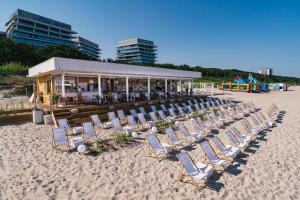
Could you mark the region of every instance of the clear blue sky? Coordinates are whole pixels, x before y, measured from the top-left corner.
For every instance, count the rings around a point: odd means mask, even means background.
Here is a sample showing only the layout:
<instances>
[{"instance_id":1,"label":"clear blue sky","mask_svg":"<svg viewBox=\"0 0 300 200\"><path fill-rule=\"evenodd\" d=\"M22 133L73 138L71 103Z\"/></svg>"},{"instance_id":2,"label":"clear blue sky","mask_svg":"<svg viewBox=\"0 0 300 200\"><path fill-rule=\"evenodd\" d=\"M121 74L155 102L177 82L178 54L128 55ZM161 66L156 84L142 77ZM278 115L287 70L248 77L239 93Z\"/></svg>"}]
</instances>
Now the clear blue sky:
<instances>
[{"instance_id":1,"label":"clear blue sky","mask_svg":"<svg viewBox=\"0 0 300 200\"><path fill-rule=\"evenodd\" d=\"M19 8L71 24L74 30L84 37L99 44L102 50L102 58L115 58L115 46L118 40L136 37L153 40L158 47L158 63L165 63L184 64L223 68L234 68L243 70L256 71L261 67L272 67L277 75L300 76L300 1L253 0L225 0L221 1L213 0L104 0L53 0L49 1L41 0L0 0L0 24L3 25L15 9Z\"/></svg>"}]
</instances>

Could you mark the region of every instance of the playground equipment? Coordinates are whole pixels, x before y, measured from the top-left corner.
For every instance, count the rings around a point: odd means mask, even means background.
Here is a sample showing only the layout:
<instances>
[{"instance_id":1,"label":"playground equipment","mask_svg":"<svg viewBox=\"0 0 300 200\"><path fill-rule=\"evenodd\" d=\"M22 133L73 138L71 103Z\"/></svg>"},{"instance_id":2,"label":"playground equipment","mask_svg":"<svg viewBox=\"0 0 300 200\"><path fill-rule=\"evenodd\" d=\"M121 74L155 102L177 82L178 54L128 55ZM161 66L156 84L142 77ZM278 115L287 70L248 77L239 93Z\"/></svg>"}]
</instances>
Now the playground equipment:
<instances>
[{"instance_id":1,"label":"playground equipment","mask_svg":"<svg viewBox=\"0 0 300 200\"><path fill-rule=\"evenodd\" d=\"M282 83L274 83L272 86L273 90L287 91L288 90L288 86L286 84Z\"/></svg>"},{"instance_id":2,"label":"playground equipment","mask_svg":"<svg viewBox=\"0 0 300 200\"><path fill-rule=\"evenodd\" d=\"M243 92L261 92L261 85L257 79L253 78L252 74L249 74L247 81L240 76L238 76L236 77L233 82L225 83L223 82L220 88L221 90L225 90Z\"/></svg>"}]
</instances>

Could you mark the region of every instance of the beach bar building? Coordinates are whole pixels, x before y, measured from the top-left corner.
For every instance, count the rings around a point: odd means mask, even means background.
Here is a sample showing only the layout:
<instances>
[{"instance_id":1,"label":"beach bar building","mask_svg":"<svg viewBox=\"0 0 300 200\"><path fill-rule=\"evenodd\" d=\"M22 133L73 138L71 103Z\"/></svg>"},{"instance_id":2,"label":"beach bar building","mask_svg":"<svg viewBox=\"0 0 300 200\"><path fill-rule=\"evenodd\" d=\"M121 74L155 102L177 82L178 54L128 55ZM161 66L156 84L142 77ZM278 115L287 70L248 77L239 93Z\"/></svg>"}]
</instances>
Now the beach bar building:
<instances>
[{"instance_id":1,"label":"beach bar building","mask_svg":"<svg viewBox=\"0 0 300 200\"><path fill-rule=\"evenodd\" d=\"M202 78L201 72L196 72L161 68L124 64L93 61L54 57L45 61L30 68L28 76L37 78L36 91L39 95L43 104L46 106L53 104L53 95L60 96L61 101L76 103L89 103L93 102L98 104L124 102L165 98L176 98L176 96L188 95L192 95L192 82L193 78ZM187 86L184 89L183 85Z\"/></svg>"}]
</instances>

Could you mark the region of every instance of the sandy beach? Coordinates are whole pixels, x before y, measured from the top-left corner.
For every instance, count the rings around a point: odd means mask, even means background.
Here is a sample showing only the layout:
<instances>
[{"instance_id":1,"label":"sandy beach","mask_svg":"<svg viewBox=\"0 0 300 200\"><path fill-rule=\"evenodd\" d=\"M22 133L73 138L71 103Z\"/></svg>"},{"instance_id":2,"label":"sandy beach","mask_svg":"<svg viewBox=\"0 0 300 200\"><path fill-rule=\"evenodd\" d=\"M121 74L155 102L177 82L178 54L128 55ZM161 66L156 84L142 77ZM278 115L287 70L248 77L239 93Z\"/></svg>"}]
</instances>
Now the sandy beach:
<instances>
[{"instance_id":1,"label":"sandy beach","mask_svg":"<svg viewBox=\"0 0 300 200\"><path fill-rule=\"evenodd\" d=\"M221 176L212 178L214 179L202 193L196 193L193 185L176 181L180 168L180 162L175 159L167 159L160 162L153 158L147 157L148 147L143 139L134 145L103 153L97 156L80 155L77 153L57 152L52 149L51 142L51 126L26 123L0 126L0 199L84 199L208 199L300 199L300 162L299 158L300 148L300 87L291 87L290 91L284 92L277 91L263 94L229 93L219 98L228 97L244 102L252 101L260 108L264 110L272 103L276 103L281 110L286 112L281 122L277 126L266 132L264 136L252 143L248 151L228 168ZM195 161L205 162L204 155L199 144L189 148L189 153ZM223 130L219 131L219 136L224 139L224 143L229 144L225 139ZM112 130L106 130L103 137L108 137ZM239 126L241 122L237 121L229 126ZM162 141L166 140L165 135L158 135Z\"/></svg>"}]
</instances>

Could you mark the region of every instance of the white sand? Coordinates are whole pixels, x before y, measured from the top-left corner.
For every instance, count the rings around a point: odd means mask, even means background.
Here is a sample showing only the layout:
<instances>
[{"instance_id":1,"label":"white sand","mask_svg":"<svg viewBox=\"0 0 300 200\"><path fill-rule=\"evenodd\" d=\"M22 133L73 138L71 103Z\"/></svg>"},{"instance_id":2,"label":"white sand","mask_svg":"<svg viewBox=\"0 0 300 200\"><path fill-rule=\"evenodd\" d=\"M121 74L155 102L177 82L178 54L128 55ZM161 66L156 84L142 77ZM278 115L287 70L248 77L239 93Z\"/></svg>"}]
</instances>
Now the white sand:
<instances>
[{"instance_id":1,"label":"white sand","mask_svg":"<svg viewBox=\"0 0 300 200\"><path fill-rule=\"evenodd\" d=\"M246 152L246 157L240 159L216 180L211 183L208 188L204 190L202 194L196 193L192 185L176 181L180 166L178 160L164 160L160 162L153 158L146 157L148 147L143 143L133 147L129 147L101 154L95 157L80 155L76 153L58 152L54 151L51 146L51 127L29 123L18 125L8 125L0 127L0 199L141 199L197 199L201 197L207 199L300 199L300 193L300 135L300 87L293 87L293 91L283 92L273 92L265 94L232 93L232 95L225 95L241 101L254 101L260 108L266 108L271 102L275 102L281 110L286 111L283 121L270 131L266 133L265 141L257 140L257 144L250 148L250 152ZM205 162L204 156L200 146L196 145L189 153L195 161ZM159 135L160 139L165 140L165 136ZM237 122L231 125L237 125L241 122ZM224 134L221 130L220 137Z\"/></svg>"}]
</instances>

